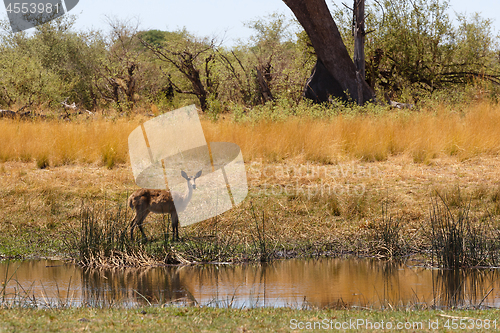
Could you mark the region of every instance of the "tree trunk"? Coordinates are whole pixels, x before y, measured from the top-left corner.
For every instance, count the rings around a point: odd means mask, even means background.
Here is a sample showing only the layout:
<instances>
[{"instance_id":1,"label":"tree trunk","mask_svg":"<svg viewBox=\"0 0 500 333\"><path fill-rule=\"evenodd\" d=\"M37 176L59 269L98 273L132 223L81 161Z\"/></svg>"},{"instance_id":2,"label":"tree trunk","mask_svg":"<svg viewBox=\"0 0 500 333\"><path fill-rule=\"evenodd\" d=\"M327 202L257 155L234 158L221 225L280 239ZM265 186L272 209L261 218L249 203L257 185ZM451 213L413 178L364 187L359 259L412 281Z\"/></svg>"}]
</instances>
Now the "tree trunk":
<instances>
[{"instance_id":1,"label":"tree trunk","mask_svg":"<svg viewBox=\"0 0 500 333\"><path fill-rule=\"evenodd\" d=\"M337 97L342 101L347 102L349 101L340 84L327 70L322 62L318 59L311 73L311 75L306 82L304 90L304 97L312 100L316 103L328 102L332 101L331 96Z\"/></svg>"},{"instance_id":2,"label":"tree trunk","mask_svg":"<svg viewBox=\"0 0 500 333\"><path fill-rule=\"evenodd\" d=\"M290 8L308 35L315 50L317 57L324 65L332 77L338 81L343 91L347 93L351 99L362 105L366 102L375 98L374 92L364 80L358 80L356 73L356 68L342 40L341 36L335 23L324 0L283 0L286 5ZM358 93L358 82L360 82L360 88ZM336 97L342 97L335 94L332 94Z\"/></svg>"},{"instance_id":3,"label":"tree trunk","mask_svg":"<svg viewBox=\"0 0 500 333\"><path fill-rule=\"evenodd\" d=\"M264 77L268 75L269 75L269 69L265 69L260 66L256 68L257 76L257 80L259 87L260 92L261 94L262 102L265 103L274 100L272 93L269 87L268 80ZM262 73L261 69L265 70L265 74Z\"/></svg>"},{"instance_id":4,"label":"tree trunk","mask_svg":"<svg viewBox=\"0 0 500 333\"><path fill-rule=\"evenodd\" d=\"M365 17L364 12L364 0L354 0L354 20L355 24L354 29L354 55L353 59L356 70L358 87L358 98L360 97L362 89L362 84L365 80L365 55L364 50L365 36L364 21ZM358 104L363 104L363 100L358 100Z\"/></svg>"},{"instance_id":5,"label":"tree trunk","mask_svg":"<svg viewBox=\"0 0 500 333\"><path fill-rule=\"evenodd\" d=\"M354 63L357 71L359 71L363 79L365 79L365 58L364 49L365 39L364 16L365 11L364 8L364 0L354 0L354 16L355 20L354 35L355 39L354 52Z\"/></svg>"}]
</instances>

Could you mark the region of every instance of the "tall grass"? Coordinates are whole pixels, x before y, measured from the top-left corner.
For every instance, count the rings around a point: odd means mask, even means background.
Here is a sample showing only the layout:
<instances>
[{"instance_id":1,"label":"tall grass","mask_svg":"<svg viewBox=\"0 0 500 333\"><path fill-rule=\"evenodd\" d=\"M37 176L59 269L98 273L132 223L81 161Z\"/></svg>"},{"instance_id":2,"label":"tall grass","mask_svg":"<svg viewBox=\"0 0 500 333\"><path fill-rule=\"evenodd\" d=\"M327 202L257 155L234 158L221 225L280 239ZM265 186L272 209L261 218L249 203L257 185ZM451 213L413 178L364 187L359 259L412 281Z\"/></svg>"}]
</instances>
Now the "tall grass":
<instances>
[{"instance_id":1,"label":"tall grass","mask_svg":"<svg viewBox=\"0 0 500 333\"><path fill-rule=\"evenodd\" d=\"M369 161L386 160L390 155L407 154L417 163L426 162L438 156L457 156L460 160L483 154L497 155L500 151L500 105L479 101L473 105L454 107L443 105L416 111L401 110L369 111L350 113L326 113L324 118L310 115L292 115L272 120L265 116L250 120L220 119L215 121L202 117L202 123L207 141L229 141L239 145L246 160L262 158L268 161L277 161L288 158L296 158L323 163L335 163L341 160L354 158ZM71 122L53 121L30 122L9 120L0 120L0 161L16 160L27 161L36 161L39 168L71 163L95 163L112 168L115 164L128 163L128 134L142 122L124 118L112 121L102 118L97 120ZM318 112L318 106L311 106L311 111ZM256 109L247 112L262 112Z\"/></svg>"},{"instance_id":2,"label":"tall grass","mask_svg":"<svg viewBox=\"0 0 500 333\"><path fill-rule=\"evenodd\" d=\"M240 147L246 159L260 158L275 161L291 157L301 157L307 160L328 163L333 163L346 158L355 158L367 161L385 160L388 156L396 154L408 154L416 162L426 162L438 156L456 156L462 160L481 154L498 154L500 150L500 106L480 101L478 104L455 110L443 105L433 109L423 109L419 111L388 111L381 113L338 114L324 119L315 119L308 117L291 117L281 121L273 121L263 120L251 122L234 122L229 119L203 123L207 139L236 142Z\"/></svg>"},{"instance_id":3,"label":"tall grass","mask_svg":"<svg viewBox=\"0 0 500 333\"><path fill-rule=\"evenodd\" d=\"M36 161L40 168L72 163L98 163L111 167L117 163L125 163L128 159L128 134L139 124L124 119L115 121L103 120L88 122L40 121L33 122L10 120L5 119L0 121L0 140L2 144L0 148L0 160L5 161L13 160L30 161Z\"/></svg>"},{"instance_id":4,"label":"tall grass","mask_svg":"<svg viewBox=\"0 0 500 333\"><path fill-rule=\"evenodd\" d=\"M108 202L100 205L95 204L91 206L82 206L79 218L81 224L80 235L74 238L73 244L68 244L73 248L78 248L78 255L76 259L79 265L86 267L110 267L125 266L130 267L151 266L160 263L166 263L179 262L171 258L174 254L169 247L168 237L166 225L162 226L163 231L162 237L154 242L149 244L143 244L129 238L129 217L126 210L119 207L107 207Z\"/></svg>"}]
</instances>

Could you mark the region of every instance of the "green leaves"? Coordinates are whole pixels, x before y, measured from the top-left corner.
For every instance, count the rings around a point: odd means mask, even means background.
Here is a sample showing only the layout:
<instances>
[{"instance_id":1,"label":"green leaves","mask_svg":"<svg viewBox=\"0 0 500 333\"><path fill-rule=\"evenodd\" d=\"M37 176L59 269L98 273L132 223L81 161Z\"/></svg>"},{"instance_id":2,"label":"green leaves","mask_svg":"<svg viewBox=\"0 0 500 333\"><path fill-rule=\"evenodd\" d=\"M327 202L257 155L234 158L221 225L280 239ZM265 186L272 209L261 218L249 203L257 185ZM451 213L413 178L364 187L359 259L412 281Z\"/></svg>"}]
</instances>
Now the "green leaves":
<instances>
[{"instance_id":1,"label":"green leaves","mask_svg":"<svg viewBox=\"0 0 500 333\"><path fill-rule=\"evenodd\" d=\"M477 13L470 18L460 14L455 21L448 14L451 8L447 0L411 0L391 1L387 0L379 4L371 1L367 6L368 16L366 20L367 30L366 42L367 78L373 86L395 98L401 98L406 95L409 102L413 102L436 91L466 84L476 77L483 77L498 83L500 70L498 61L495 61L498 48L492 30L490 20L482 19ZM351 26L351 17L348 9L338 9L334 15L339 24L348 48L352 49Z\"/></svg>"}]
</instances>

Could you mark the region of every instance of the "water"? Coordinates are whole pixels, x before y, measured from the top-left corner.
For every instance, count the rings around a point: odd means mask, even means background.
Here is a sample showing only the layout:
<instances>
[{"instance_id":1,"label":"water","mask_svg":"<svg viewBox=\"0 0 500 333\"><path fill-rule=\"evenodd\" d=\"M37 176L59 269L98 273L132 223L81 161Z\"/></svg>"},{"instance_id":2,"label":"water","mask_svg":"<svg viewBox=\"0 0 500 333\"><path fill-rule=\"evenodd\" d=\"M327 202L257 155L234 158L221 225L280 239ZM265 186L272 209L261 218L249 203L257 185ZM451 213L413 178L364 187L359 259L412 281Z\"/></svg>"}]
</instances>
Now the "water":
<instances>
[{"instance_id":1,"label":"water","mask_svg":"<svg viewBox=\"0 0 500 333\"><path fill-rule=\"evenodd\" d=\"M59 261L45 260L14 261L0 263L0 281L8 281L3 292L4 302L42 305L121 305L130 306L171 303L242 307L271 306L275 307L286 306L296 307L355 306L381 308L401 306L416 306L457 307L484 306L500 307L500 270L481 270L455 271L435 270L377 261L360 259L318 259L314 260L285 260L262 265L255 264L235 265L204 265L133 269L93 270L85 269Z\"/></svg>"}]
</instances>

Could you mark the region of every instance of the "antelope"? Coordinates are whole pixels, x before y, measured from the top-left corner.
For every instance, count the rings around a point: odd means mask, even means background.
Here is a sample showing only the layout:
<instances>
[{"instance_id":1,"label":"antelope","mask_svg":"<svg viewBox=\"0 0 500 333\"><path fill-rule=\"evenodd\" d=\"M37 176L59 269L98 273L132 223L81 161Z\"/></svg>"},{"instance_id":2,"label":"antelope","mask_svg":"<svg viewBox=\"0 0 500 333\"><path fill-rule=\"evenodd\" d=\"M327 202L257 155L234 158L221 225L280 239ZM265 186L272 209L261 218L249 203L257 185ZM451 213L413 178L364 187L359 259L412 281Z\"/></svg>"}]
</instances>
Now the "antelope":
<instances>
[{"instance_id":1,"label":"antelope","mask_svg":"<svg viewBox=\"0 0 500 333\"><path fill-rule=\"evenodd\" d=\"M128 204L131 209L135 209L135 215L130 224L131 231L131 239L133 239L133 232L135 227L138 226L144 240L148 241L142 226L143 222L150 212L158 214L170 214L172 223L172 240L178 240L178 216L177 212L183 212L191 200L193 191L196 187L195 180L201 176L202 170L195 174L197 175L189 177L183 170L180 175L187 180L188 190L183 194L174 191L164 190L140 189L132 193L128 199ZM174 204L174 200L177 204L177 211Z\"/></svg>"}]
</instances>

